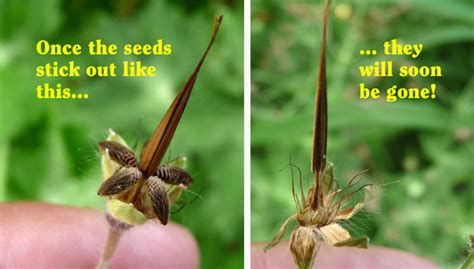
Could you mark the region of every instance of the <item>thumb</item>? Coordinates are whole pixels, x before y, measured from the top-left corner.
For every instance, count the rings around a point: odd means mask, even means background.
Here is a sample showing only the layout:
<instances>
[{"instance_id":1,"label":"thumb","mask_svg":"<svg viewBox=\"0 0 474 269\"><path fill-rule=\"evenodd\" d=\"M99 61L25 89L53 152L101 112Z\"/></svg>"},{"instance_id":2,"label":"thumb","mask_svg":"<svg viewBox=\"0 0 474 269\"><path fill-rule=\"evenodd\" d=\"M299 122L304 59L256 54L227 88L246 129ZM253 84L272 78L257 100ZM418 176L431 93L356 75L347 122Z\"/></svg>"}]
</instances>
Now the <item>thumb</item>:
<instances>
[{"instance_id":1,"label":"thumb","mask_svg":"<svg viewBox=\"0 0 474 269\"><path fill-rule=\"evenodd\" d=\"M0 268L94 268L99 261L109 228L103 213L97 211L42 203L21 202L21 203L0 204L0 214L2 221L0 225ZM179 225L171 223L165 226L150 221L143 225L132 228L124 232L115 254L110 264L110 268L198 268L199 264L198 248L196 242L190 233Z\"/></svg>"}]
</instances>

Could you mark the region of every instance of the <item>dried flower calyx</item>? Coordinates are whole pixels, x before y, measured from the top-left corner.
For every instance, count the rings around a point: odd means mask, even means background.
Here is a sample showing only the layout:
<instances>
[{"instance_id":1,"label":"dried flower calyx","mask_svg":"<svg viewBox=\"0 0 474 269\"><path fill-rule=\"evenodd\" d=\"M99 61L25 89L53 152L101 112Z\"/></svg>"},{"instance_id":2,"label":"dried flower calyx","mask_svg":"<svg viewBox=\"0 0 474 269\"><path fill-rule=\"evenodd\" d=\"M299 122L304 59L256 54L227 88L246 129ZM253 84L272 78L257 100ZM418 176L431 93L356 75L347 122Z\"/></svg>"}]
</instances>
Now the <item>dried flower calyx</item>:
<instances>
[{"instance_id":1,"label":"dried flower calyx","mask_svg":"<svg viewBox=\"0 0 474 269\"><path fill-rule=\"evenodd\" d=\"M311 205L312 190L308 196L308 200L301 191L300 197L293 191L297 213L286 220L277 234L269 244L264 249L269 249L278 244L285 234L286 230L291 222L297 220L297 226L291 235L290 244L290 249L299 268L311 268L314 259L322 243L325 242L335 247L348 246L363 248L368 248L368 237L353 238L350 234L339 222L348 220L364 207L364 204L368 196L365 194L363 199L355 204L355 206L348 208L343 206L352 201L357 194L368 191L373 185L369 184L359 186L359 174L355 176L349 183L349 185L343 188L338 187L333 175L333 167L330 163L325 170L321 186L321 190L323 198L318 208L312 208Z\"/></svg>"}]
</instances>

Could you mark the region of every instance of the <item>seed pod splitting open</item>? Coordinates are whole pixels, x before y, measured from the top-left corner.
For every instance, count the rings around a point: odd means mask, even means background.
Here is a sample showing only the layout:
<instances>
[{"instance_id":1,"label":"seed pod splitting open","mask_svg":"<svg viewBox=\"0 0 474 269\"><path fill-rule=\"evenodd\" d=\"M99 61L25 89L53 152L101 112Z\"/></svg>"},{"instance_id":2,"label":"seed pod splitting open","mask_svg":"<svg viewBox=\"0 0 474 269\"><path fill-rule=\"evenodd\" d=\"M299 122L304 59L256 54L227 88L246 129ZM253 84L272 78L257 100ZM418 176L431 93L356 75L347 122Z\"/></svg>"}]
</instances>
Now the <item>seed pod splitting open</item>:
<instances>
[{"instance_id":1,"label":"seed pod splitting open","mask_svg":"<svg viewBox=\"0 0 474 269\"><path fill-rule=\"evenodd\" d=\"M369 190L373 186L370 184L358 186L360 173L355 176L346 187L340 188L333 175L333 165L326 162L327 139L328 124L327 101L326 62L326 49L327 29L330 7L330 0L327 0L324 15L322 38L317 88L315 100L315 107L313 131L313 144L311 158L311 170L313 174L313 182L307 198L302 189L299 198L294 186L294 179L292 183L292 191L297 213L287 219L271 242L264 248L267 250L278 244L283 237L290 223L296 220L298 224L291 235L289 247L298 268L311 268L321 245L324 242L336 247L349 246L364 248L368 247L368 237L352 238L351 234L338 222L348 220L363 208L367 195L353 207L346 208L347 203L353 200L356 194ZM293 170L293 164L289 165ZM300 189L302 184L300 177Z\"/></svg>"},{"instance_id":2,"label":"seed pod splitting open","mask_svg":"<svg viewBox=\"0 0 474 269\"><path fill-rule=\"evenodd\" d=\"M128 147L121 137L111 132L112 139L98 143L104 158L108 161L103 161L103 172L113 170L112 174L108 174L106 179L98 189L98 194L120 202L113 202L117 205L123 204L122 208L129 210L128 205L132 204L134 209L150 219L158 219L163 225L167 224L169 216L169 205L178 198L180 191L192 183L192 178L184 169L172 164L159 166L166 152L186 106L202 65L218 34L222 20L222 16L218 16L215 22L214 30L208 45L196 67L181 89L149 140L142 149L139 162L132 151ZM114 212L119 212L116 206Z\"/></svg>"}]
</instances>

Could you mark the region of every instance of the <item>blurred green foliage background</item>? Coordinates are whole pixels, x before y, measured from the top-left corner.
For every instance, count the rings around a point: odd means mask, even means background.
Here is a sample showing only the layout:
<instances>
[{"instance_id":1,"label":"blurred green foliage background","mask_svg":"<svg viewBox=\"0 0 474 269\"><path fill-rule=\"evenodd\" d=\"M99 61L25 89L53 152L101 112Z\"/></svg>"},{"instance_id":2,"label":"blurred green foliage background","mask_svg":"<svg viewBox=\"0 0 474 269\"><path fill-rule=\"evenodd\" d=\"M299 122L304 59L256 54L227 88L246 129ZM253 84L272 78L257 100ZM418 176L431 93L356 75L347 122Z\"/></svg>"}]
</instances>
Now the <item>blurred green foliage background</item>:
<instances>
[{"instance_id":1,"label":"blurred green foliage background","mask_svg":"<svg viewBox=\"0 0 474 269\"><path fill-rule=\"evenodd\" d=\"M373 244L396 248L429 258L443 267L458 265L468 251L468 235L474 233L474 83L473 74L474 46L474 4L470 0L442 1L415 0L411 1L351 1L335 0L332 4L328 46L328 82L329 126L328 159L335 164L336 175L341 182L345 182L353 175L365 169L371 170L362 176L366 182L391 183L375 190L366 211L349 224L353 232L368 234ZM252 241L270 241L284 220L295 212L291 192L291 175L289 169L280 171L290 160L302 169L307 189L310 184L310 158L316 77L319 58L324 1L312 1L252 0L252 7L252 197ZM393 60L395 70L402 65L442 65L444 76L437 78L360 78L358 66L385 59ZM379 100L359 100L358 95L360 82L383 91L395 84L401 87L429 87L431 83L437 83L437 98L433 100L400 100L395 103L387 103L383 97ZM383 42L395 38L406 44L424 44L423 52L416 60L406 56L385 57L382 52ZM360 49L378 49L377 56L359 56Z\"/></svg>"},{"instance_id":2,"label":"blurred green foliage background","mask_svg":"<svg viewBox=\"0 0 474 269\"><path fill-rule=\"evenodd\" d=\"M200 247L202 268L242 268L243 264L243 4L239 1L58 1L23 1L1 0L0 5L1 30L0 44L0 201L36 200L99 209L103 208L104 200L95 194L101 180L97 142L106 138L108 128L112 128L133 144L140 128L140 142L137 151L154 130L178 91L192 72L209 41L216 15L223 14L224 19L219 36L203 67L166 158L188 156L188 169L194 177L195 183L190 189L202 196L170 218L192 230ZM124 60L141 60L143 64L157 66L157 76L150 78L89 78L85 76L78 78L35 78L35 66L55 60L64 63L72 59L84 68L88 65L107 65L114 61L119 67ZM86 50L88 42L100 38L106 44L115 43L119 48L126 43L154 43L161 38L172 44L173 54L165 56L89 56ZM46 82L53 85L57 82L77 93L88 92L89 100L37 100L35 86ZM82 56L40 56L35 53L35 43L43 38L52 43L80 43L83 48ZM194 199L189 192L184 199Z\"/></svg>"}]
</instances>

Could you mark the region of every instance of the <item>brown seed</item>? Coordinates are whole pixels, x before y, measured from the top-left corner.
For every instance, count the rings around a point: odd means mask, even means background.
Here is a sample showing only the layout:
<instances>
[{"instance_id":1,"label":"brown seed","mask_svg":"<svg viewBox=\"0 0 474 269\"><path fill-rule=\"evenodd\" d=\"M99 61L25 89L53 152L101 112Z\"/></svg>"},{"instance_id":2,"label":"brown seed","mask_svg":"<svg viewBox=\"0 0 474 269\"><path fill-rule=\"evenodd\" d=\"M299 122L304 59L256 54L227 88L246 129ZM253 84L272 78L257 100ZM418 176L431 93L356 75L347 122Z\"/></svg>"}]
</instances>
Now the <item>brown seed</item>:
<instances>
[{"instance_id":1,"label":"brown seed","mask_svg":"<svg viewBox=\"0 0 474 269\"><path fill-rule=\"evenodd\" d=\"M99 147L102 152L107 152L110 158L115 162L123 166L130 167L137 167L138 165L137 161L133 152L124 146L116 142L110 141L103 141L99 143Z\"/></svg>"},{"instance_id":2,"label":"brown seed","mask_svg":"<svg viewBox=\"0 0 474 269\"><path fill-rule=\"evenodd\" d=\"M160 178L164 182L168 184L177 185L182 185L187 186L191 184L193 180L192 179L191 175L188 173L183 169L176 166L172 166L164 165L163 166L159 166L156 173L156 176Z\"/></svg>"},{"instance_id":3,"label":"brown seed","mask_svg":"<svg viewBox=\"0 0 474 269\"><path fill-rule=\"evenodd\" d=\"M169 216L169 201L167 193L163 183L158 177L153 176L147 179L147 191L152 205L153 211L156 216L161 222L164 226L167 224Z\"/></svg>"},{"instance_id":4,"label":"brown seed","mask_svg":"<svg viewBox=\"0 0 474 269\"><path fill-rule=\"evenodd\" d=\"M142 173L137 168L133 167L126 168L122 168L109 178L102 183L97 192L101 196L107 196L119 194L126 191L138 181L142 177Z\"/></svg>"}]
</instances>

